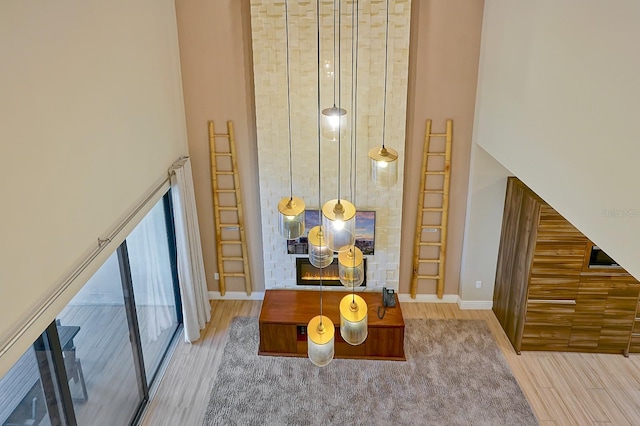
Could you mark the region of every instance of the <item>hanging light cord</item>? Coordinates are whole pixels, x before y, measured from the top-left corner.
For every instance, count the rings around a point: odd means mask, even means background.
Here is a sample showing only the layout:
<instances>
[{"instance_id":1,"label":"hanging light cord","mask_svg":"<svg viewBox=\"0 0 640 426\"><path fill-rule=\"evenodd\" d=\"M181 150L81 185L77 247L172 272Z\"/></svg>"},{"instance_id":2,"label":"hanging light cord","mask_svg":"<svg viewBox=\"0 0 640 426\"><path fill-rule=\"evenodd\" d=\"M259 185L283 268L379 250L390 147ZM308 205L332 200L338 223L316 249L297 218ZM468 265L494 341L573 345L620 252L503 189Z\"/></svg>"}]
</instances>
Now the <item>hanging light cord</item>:
<instances>
[{"instance_id":1,"label":"hanging light cord","mask_svg":"<svg viewBox=\"0 0 640 426\"><path fill-rule=\"evenodd\" d=\"M317 70L317 118L318 156L318 217L322 218L321 177L321 82L321 73L320 71L321 63L320 42L321 44L320 33L320 0L317 0L317 61L318 65ZM320 246L322 246L322 240L320 240ZM335 41L334 43L334 49L335 47Z\"/></svg>"},{"instance_id":2,"label":"hanging light cord","mask_svg":"<svg viewBox=\"0 0 640 426\"><path fill-rule=\"evenodd\" d=\"M321 136L321 86L320 82L321 72L320 74L321 65L320 42L321 44L320 31L320 0L317 0L317 66L317 118L318 156L318 212L319 218L322 217L321 206ZM322 327L322 314L323 310L322 297L322 290L323 268L319 268L320 284L320 324ZM319 234L319 243L320 247L323 247L323 238L322 227ZM335 83L334 85L334 97L335 95ZM334 51L335 49L335 41L334 43Z\"/></svg>"},{"instance_id":3,"label":"hanging light cord","mask_svg":"<svg viewBox=\"0 0 640 426\"><path fill-rule=\"evenodd\" d=\"M291 111L290 88L290 69L289 46L288 2L288 0L285 0L285 22L286 44L286 56L287 78L287 97L288 119L288 128L289 150L289 161L290 183L290 201L294 200L293 199L293 189L292 166L292 141L291 118Z\"/></svg>"},{"instance_id":4,"label":"hanging light cord","mask_svg":"<svg viewBox=\"0 0 640 426\"><path fill-rule=\"evenodd\" d=\"M352 179L352 192L351 197L354 204L356 203L356 173L357 169L356 164L357 154L356 156L357 138L356 134L357 126L357 85L358 41L359 27L358 14L359 10L358 5L358 0L355 0L352 5L352 48L354 52L354 56L352 60L352 76L353 80L352 85L352 91L353 95L352 100L352 108L353 112L351 137L352 143L352 170L350 174ZM355 304L355 284L352 287L352 303ZM353 253L353 269L355 272L355 246L354 244Z\"/></svg>"},{"instance_id":5,"label":"hanging light cord","mask_svg":"<svg viewBox=\"0 0 640 426\"><path fill-rule=\"evenodd\" d=\"M341 101L341 0L337 0L337 4L339 9L338 18L338 76L338 108L342 108ZM340 188L341 168L341 160L340 156L341 150L341 135L342 131L341 126L341 121L339 118L338 125L338 178L337 182L338 190L337 203L340 204L341 194ZM335 80L336 76L334 74L334 88L335 86Z\"/></svg>"},{"instance_id":6,"label":"hanging light cord","mask_svg":"<svg viewBox=\"0 0 640 426\"><path fill-rule=\"evenodd\" d=\"M336 12L338 0L334 0L333 15L333 19L334 23L333 28L333 81L333 106L336 107L336 90L337 86L336 81L336 41L336 28L337 16Z\"/></svg>"},{"instance_id":7,"label":"hanging light cord","mask_svg":"<svg viewBox=\"0 0 640 426\"><path fill-rule=\"evenodd\" d=\"M352 46L354 52L354 58L352 61L352 76L353 80L352 85L352 108L353 112L351 137L352 145L352 160L351 181L351 197L352 201L356 206L356 183L357 161L357 157L356 153L357 149L357 105L358 77L357 73L358 57L358 50L359 30L358 15L359 11L358 0L353 1L352 22L352 40L354 43Z\"/></svg>"},{"instance_id":8,"label":"hanging light cord","mask_svg":"<svg viewBox=\"0 0 640 426\"><path fill-rule=\"evenodd\" d=\"M355 243L352 250L353 257L353 261L352 265L353 271L353 278L355 279L356 258L355 245ZM352 281L352 303L355 304L355 281Z\"/></svg>"},{"instance_id":9,"label":"hanging light cord","mask_svg":"<svg viewBox=\"0 0 640 426\"><path fill-rule=\"evenodd\" d=\"M385 56L384 79L384 85L383 108L383 124L382 145L383 150L384 148L385 137L386 131L386 116L387 94L387 84L388 62L388 43L389 21L389 0L386 1L387 6L386 15L385 41Z\"/></svg>"},{"instance_id":10,"label":"hanging light cord","mask_svg":"<svg viewBox=\"0 0 640 426\"><path fill-rule=\"evenodd\" d=\"M322 326L323 322L322 320L323 318L323 299L322 294L323 286L322 288L323 273L323 269L325 268L319 268L319 272L320 292L320 325ZM322 234L321 236L320 234L319 239L320 246L322 246L323 241Z\"/></svg>"}]
</instances>

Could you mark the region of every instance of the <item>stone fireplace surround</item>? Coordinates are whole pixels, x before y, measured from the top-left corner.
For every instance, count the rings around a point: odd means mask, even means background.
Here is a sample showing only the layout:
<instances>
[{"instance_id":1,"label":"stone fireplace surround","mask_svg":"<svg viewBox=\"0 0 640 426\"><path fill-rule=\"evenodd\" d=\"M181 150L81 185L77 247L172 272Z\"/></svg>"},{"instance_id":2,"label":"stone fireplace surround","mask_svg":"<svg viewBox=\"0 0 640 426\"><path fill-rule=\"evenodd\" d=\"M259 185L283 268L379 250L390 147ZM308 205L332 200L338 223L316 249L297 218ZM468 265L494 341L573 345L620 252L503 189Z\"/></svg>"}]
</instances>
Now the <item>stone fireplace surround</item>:
<instances>
[{"instance_id":1,"label":"stone fireplace surround","mask_svg":"<svg viewBox=\"0 0 640 426\"><path fill-rule=\"evenodd\" d=\"M397 185L388 189L377 188L369 181L368 150L381 144L382 137L384 81L386 0L360 2L358 69L357 138L353 144L350 131L340 145L323 139L321 143L321 159L318 158L317 119L317 97L316 2L289 2L289 50L290 68L293 195L303 198L308 209L318 209L320 205L337 195L339 181L342 198L354 203L357 210L372 210L376 212L376 240L375 255L367 256L367 289L398 288L403 186L409 40L411 0L390 0L390 8L385 146L396 148L399 154L399 175ZM277 204L281 198L289 196L289 159L285 22L283 0L251 0L252 39L260 193L265 289L296 288L296 255L287 254L283 239L278 232ZM351 1L343 0L342 31L341 106L351 112ZM326 70L332 70L332 2L321 1L321 62ZM333 102L333 80L329 72L322 72L321 77L321 107L329 107ZM338 157L340 153L341 173L338 180ZM321 176L317 176L320 161ZM321 194L317 193L320 179Z\"/></svg>"}]
</instances>

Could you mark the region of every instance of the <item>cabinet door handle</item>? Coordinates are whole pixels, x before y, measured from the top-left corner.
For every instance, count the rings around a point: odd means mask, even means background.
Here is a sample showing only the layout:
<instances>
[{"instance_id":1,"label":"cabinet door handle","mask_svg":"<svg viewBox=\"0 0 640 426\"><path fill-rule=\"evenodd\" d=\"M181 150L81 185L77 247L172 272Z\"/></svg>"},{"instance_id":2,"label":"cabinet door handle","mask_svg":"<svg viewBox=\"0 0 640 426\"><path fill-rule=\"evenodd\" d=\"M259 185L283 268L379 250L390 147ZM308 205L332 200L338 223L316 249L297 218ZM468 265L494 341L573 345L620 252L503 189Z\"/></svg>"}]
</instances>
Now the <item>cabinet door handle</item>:
<instances>
[{"instance_id":1,"label":"cabinet door handle","mask_svg":"<svg viewBox=\"0 0 640 426\"><path fill-rule=\"evenodd\" d=\"M561 304L572 305L576 305L576 300L574 299L555 299L551 300L545 299L528 299L528 303L550 304Z\"/></svg>"}]
</instances>

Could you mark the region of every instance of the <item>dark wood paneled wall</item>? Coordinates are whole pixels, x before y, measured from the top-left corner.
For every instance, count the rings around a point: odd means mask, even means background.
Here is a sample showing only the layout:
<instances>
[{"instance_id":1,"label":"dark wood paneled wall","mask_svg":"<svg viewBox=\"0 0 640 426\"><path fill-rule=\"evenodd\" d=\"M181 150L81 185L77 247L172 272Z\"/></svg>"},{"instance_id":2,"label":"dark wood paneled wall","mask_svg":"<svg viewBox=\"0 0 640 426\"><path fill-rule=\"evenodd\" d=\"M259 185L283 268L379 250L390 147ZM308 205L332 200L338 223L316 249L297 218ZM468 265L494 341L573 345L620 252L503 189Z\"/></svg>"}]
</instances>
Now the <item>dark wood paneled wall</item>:
<instances>
[{"instance_id":1,"label":"dark wood paneled wall","mask_svg":"<svg viewBox=\"0 0 640 426\"><path fill-rule=\"evenodd\" d=\"M507 185L507 193L505 204L494 294L493 309L498 319L515 348L518 352L524 325L527 291L531 265L539 212L540 203L527 193L527 188L518 181L510 178Z\"/></svg>"},{"instance_id":2,"label":"dark wood paneled wall","mask_svg":"<svg viewBox=\"0 0 640 426\"><path fill-rule=\"evenodd\" d=\"M508 181L494 295L494 312L516 350L551 350L623 353L640 350L640 325L635 325L639 302L640 284L622 268L589 268L588 263L592 242L519 180L513 177Z\"/></svg>"}]
</instances>

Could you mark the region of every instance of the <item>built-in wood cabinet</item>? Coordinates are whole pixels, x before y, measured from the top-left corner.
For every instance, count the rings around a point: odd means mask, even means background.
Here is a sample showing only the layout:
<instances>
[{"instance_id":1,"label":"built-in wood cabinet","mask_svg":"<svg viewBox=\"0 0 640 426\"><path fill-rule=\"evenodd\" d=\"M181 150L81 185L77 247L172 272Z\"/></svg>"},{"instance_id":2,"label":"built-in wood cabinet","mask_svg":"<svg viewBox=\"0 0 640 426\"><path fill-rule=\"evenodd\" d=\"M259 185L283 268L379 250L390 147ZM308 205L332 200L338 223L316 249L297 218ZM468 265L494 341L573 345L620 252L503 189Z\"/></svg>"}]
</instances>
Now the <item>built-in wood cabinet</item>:
<instances>
[{"instance_id":1,"label":"built-in wood cabinet","mask_svg":"<svg viewBox=\"0 0 640 426\"><path fill-rule=\"evenodd\" d=\"M310 319L319 314L320 292L301 290L266 290L259 318L259 354L262 355L307 357L307 339L306 328ZM322 296L323 302L323 313L335 324L335 358L350 358L405 361L404 338L405 325L400 305L395 294L396 306L387 308L381 318L377 314L382 311L382 294L377 292L357 292L364 299L368 308L368 336L363 344L355 346L349 344L343 340L340 334L340 318L339 305L342 298L351 292L325 291Z\"/></svg>"},{"instance_id":2,"label":"built-in wood cabinet","mask_svg":"<svg viewBox=\"0 0 640 426\"><path fill-rule=\"evenodd\" d=\"M634 324L632 331L631 339L630 339L628 352L636 353L640 352L640 299L636 308Z\"/></svg>"},{"instance_id":3,"label":"built-in wood cabinet","mask_svg":"<svg viewBox=\"0 0 640 426\"><path fill-rule=\"evenodd\" d=\"M620 267L589 266L593 243L532 191L516 178L510 178L508 182L494 293L494 311L516 351L527 350L548 350L617 353L640 352L640 320L639 303L640 283Z\"/></svg>"}]
</instances>

